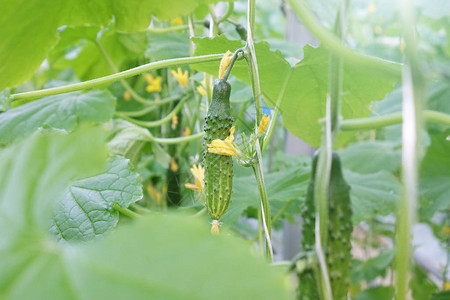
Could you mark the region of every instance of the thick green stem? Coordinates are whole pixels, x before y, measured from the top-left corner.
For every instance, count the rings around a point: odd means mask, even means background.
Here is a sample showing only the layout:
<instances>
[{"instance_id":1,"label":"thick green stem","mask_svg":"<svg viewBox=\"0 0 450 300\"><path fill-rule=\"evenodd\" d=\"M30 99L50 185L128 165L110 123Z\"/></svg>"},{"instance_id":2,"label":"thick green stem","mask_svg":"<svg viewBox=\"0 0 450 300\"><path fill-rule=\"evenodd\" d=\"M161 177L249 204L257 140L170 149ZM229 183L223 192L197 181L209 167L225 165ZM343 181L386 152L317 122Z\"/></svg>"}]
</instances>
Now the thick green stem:
<instances>
[{"instance_id":1,"label":"thick green stem","mask_svg":"<svg viewBox=\"0 0 450 300\"><path fill-rule=\"evenodd\" d=\"M168 97L159 101L152 101L152 105L149 106L141 110L135 111L118 111L117 113L125 116L132 117L137 117L142 116L150 112L160 106L164 104L170 103L179 99L183 96L181 95L175 95L177 96Z\"/></svg>"},{"instance_id":2,"label":"thick green stem","mask_svg":"<svg viewBox=\"0 0 450 300\"><path fill-rule=\"evenodd\" d=\"M219 61L223 57L224 53L216 54L181 58L171 59L154 62L143 65L124 71L114 74L86 81L53 88L15 94L11 95L11 101L28 100L59 94L67 93L80 90L95 88L106 84L110 84L117 81L144 73L152 70L188 64L193 64L214 61Z\"/></svg>"},{"instance_id":3,"label":"thick green stem","mask_svg":"<svg viewBox=\"0 0 450 300\"><path fill-rule=\"evenodd\" d=\"M399 64L388 61L382 59L361 54L353 50L348 48L336 37L323 27L317 19L306 6L303 0L289 0L291 7L311 33L330 51L341 58L346 64L383 72L396 76L401 76L401 65Z\"/></svg>"},{"instance_id":4,"label":"thick green stem","mask_svg":"<svg viewBox=\"0 0 450 300\"><path fill-rule=\"evenodd\" d=\"M423 152L421 134L424 122L425 85L425 80L421 66L421 60L419 56L416 38L414 14L414 4L412 0L398 0L398 6L403 28L405 43L405 54L406 62L403 67L402 78L403 83L402 90L403 94L402 109L403 120L402 125L402 196L399 203L397 212L396 235L396 255L395 262L396 296L396 300L406 300L408 296L409 279L411 272L412 251L411 240L412 228L416 219L418 196L418 170L422 157Z\"/></svg>"},{"instance_id":5,"label":"thick green stem","mask_svg":"<svg viewBox=\"0 0 450 300\"><path fill-rule=\"evenodd\" d=\"M265 186L262 167L262 161L258 158L256 163L253 167L260 194L261 200L261 207L262 221L264 229L266 241L266 255L267 259L271 262L273 261L273 251L271 237L271 219L269 202L267 192Z\"/></svg>"},{"instance_id":6,"label":"thick green stem","mask_svg":"<svg viewBox=\"0 0 450 300\"><path fill-rule=\"evenodd\" d=\"M131 218L136 218L140 217L140 215L132 211L127 208L122 207L115 202L114 203L114 207L113 205L114 210L115 210Z\"/></svg>"},{"instance_id":7,"label":"thick green stem","mask_svg":"<svg viewBox=\"0 0 450 300\"><path fill-rule=\"evenodd\" d=\"M180 101L172 111L165 117L159 120L155 121L144 121L136 120L131 118L126 115L119 113L115 113L116 116L126 120L137 125L148 128L160 126L168 122L179 112L186 101L190 99L193 95L188 95Z\"/></svg>"},{"instance_id":8,"label":"thick green stem","mask_svg":"<svg viewBox=\"0 0 450 300\"><path fill-rule=\"evenodd\" d=\"M151 141L162 144L173 144L184 143L192 141L201 139L204 135L205 133L203 132L201 132L199 133L187 136L175 138L161 138L153 137L152 136Z\"/></svg>"},{"instance_id":9,"label":"thick green stem","mask_svg":"<svg viewBox=\"0 0 450 300\"><path fill-rule=\"evenodd\" d=\"M256 0L248 0L247 23L248 30L247 33L247 43L245 47L247 53L246 57L249 69L251 83L255 105L256 118L255 119L256 127L257 129L262 117L262 107L261 92L259 76L256 54L254 44L254 38L253 40L255 25L255 10Z\"/></svg>"},{"instance_id":10,"label":"thick green stem","mask_svg":"<svg viewBox=\"0 0 450 300\"><path fill-rule=\"evenodd\" d=\"M262 151L263 153L269 144L272 137L273 133L277 120L280 111L280 107L290 78L293 69L291 68L290 68L287 75L279 94L277 99L272 117L272 120L270 120L269 127L266 134L265 138L264 138Z\"/></svg>"},{"instance_id":11,"label":"thick green stem","mask_svg":"<svg viewBox=\"0 0 450 300\"><path fill-rule=\"evenodd\" d=\"M357 119L350 119L341 121L340 125L340 129L344 131L363 130L368 130L380 128L401 123L403 119L401 112L382 116L365 118ZM434 123L443 125L450 126L450 115L443 113L435 111L426 110L423 114L426 122Z\"/></svg>"}]
</instances>

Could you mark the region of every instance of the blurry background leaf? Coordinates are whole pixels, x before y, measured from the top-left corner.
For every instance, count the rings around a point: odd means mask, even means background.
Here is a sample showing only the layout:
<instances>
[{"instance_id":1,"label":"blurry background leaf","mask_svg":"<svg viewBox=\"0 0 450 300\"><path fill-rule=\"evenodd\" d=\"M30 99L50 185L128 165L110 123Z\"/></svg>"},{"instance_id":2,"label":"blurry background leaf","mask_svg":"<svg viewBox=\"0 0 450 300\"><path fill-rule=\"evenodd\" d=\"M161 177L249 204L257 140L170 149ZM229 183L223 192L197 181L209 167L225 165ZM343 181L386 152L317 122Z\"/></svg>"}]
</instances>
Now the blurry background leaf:
<instances>
[{"instance_id":1,"label":"blurry background leaf","mask_svg":"<svg viewBox=\"0 0 450 300\"><path fill-rule=\"evenodd\" d=\"M397 178L385 170L369 174L361 174L348 171L344 171L346 181L350 184L351 188L350 192L352 205L353 215L352 219L355 225L364 220L368 220L375 217L377 214L386 215L395 212L396 207L399 197L399 188L400 186Z\"/></svg>"},{"instance_id":2,"label":"blurry background leaf","mask_svg":"<svg viewBox=\"0 0 450 300\"><path fill-rule=\"evenodd\" d=\"M420 170L420 189L421 199L420 215L422 218L429 219L438 211L444 211L450 209L450 140L450 129L445 132L431 135L431 144L428 148L422 163Z\"/></svg>"},{"instance_id":3,"label":"blurry background leaf","mask_svg":"<svg viewBox=\"0 0 450 300\"><path fill-rule=\"evenodd\" d=\"M182 33L170 32L165 34L153 33L147 33L149 44L145 52L145 56L153 60L160 60L176 58L182 57L186 57L190 56L190 46L189 35Z\"/></svg>"},{"instance_id":4,"label":"blurry background leaf","mask_svg":"<svg viewBox=\"0 0 450 300\"><path fill-rule=\"evenodd\" d=\"M354 300L390 300L393 298L394 294L394 288L391 286L381 286L377 287L369 288L365 290L364 290L358 294L352 299Z\"/></svg>"},{"instance_id":5,"label":"blurry background leaf","mask_svg":"<svg viewBox=\"0 0 450 300\"><path fill-rule=\"evenodd\" d=\"M111 121L110 135L108 139L108 147L112 155L119 155L128 158L133 166L136 167L141 157L141 151L146 142L150 141L150 138L148 130L141 127L135 125L127 121L119 119L115 119Z\"/></svg>"},{"instance_id":6,"label":"blurry background leaf","mask_svg":"<svg viewBox=\"0 0 450 300\"><path fill-rule=\"evenodd\" d=\"M94 122L104 122L111 119L114 111L115 99L108 91L103 91L93 90L85 93L79 92L75 92L45 97L39 100L33 101L12 109L0 114L0 144L7 144L15 139L31 133L45 125L52 128L68 130L72 130L78 123L87 121Z\"/></svg>"}]
</instances>

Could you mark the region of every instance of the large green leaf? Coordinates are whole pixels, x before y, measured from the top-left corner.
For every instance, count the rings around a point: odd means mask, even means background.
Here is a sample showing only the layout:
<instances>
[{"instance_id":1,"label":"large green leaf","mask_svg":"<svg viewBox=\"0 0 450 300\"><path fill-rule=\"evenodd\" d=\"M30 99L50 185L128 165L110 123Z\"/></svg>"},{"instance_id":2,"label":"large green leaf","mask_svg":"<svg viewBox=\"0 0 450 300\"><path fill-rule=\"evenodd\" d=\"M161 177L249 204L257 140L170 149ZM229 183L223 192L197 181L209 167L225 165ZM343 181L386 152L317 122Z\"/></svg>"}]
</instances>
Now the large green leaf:
<instances>
[{"instance_id":1,"label":"large green leaf","mask_svg":"<svg viewBox=\"0 0 450 300\"><path fill-rule=\"evenodd\" d=\"M357 283L363 280L369 282L373 281L376 277L381 276L383 277L386 276L387 267L392 263L394 255L393 251L388 251L382 253L375 257L369 259L363 263L353 263L351 271L351 279L353 283Z\"/></svg>"},{"instance_id":2,"label":"large green leaf","mask_svg":"<svg viewBox=\"0 0 450 300\"><path fill-rule=\"evenodd\" d=\"M17 138L31 133L44 126L59 129L70 130L74 128L77 123L86 121L97 122L104 122L110 120L113 114L115 103L115 98L107 91L100 91L95 90L84 93L76 92L46 97L20 106L0 114L0 144L5 144L10 142Z\"/></svg>"},{"instance_id":3,"label":"large green leaf","mask_svg":"<svg viewBox=\"0 0 450 300\"><path fill-rule=\"evenodd\" d=\"M129 163L129 160L118 156L114 156L109 161L109 165L105 173L89 178L77 181L71 184L63 198L58 203L54 212L53 225L51 230L58 238L70 241L86 241L104 235L116 225L119 219L118 213L113 208L114 202L123 207L126 207L142 198L142 186L138 175Z\"/></svg>"},{"instance_id":4,"label":"large green leaf","mask_svg":"<svg viewBox=\"0 0 450 300\"><path fill-rule=\"evenodd\" d=\"M378 214L385 215L395 212L396 207L399 197L399 183L396 177L390 173L383 170L376 173L364 174L355 173L348 170L344 172L345 178L352 188L350 189L353 213L353 223L357 224L364 220L367 220L374 217Z\"/></svg>"},{"instance_id":5,"label":"large green leaf","mask_svg":"<svg viewBox=\"0 0 450 300\"><path fill-rule=\"evenodd\" d=\"M125 31L135 31L144 30L150 23L152 16L162 19L174 18L182 14L188 14L194 11L198 5L216 2L218 0L169 0L165 1L155 0L144 1L138 0L123 1L119 0L69 0L65 1L53 0L37 0L31 1L17 0L1 0L0 5L2 12L0 16L0 62L0 90L17 85L27 79L37 70L48 53L57 41L57 29L63 25L73 26L90 25L104 26L114 18L118 30Z\"/></svg>"},{"instance_id":6,"label":"large green leaf","mask_svg":"<svg viewBox=\"0 0 450 300\"><path fill-rule=\"evenodd\" d=\"M255 45L262 92L266 103L273 107L277 99L281 96L282 102L280 107L283 125L293 134L301 138L308 143L314 146L319 145L321 136L321 127L319 120L325 116L325 107L328 84L328 52L324 47L315 48L305 45L304 52L304 59L292 67L279 53L270 50L270 46L265 42L260 42ZM344 73L342 115L345 119L365 117L370 114L370 105L371 101L383 99L393 88L399 78L375 71L362 68L344 66ZM233 51L243 46L242 42L229 40L224 35L213 38L194 38L193 41L197 44L196 55L224 52L228 50ZM244 61L236 63L232 73L240 80L249 83L248 70ZM204 63L191 66L199 71L203 71L216 75L218 68L218 63Z\"/></svg>"},{"instance_id":7,"label":"large green leaf","mask_svg":"<svg viewBox=\"0 0 450 300\"><path fill-rule=\"evenodd\" d=\"M83 27L67 27L59 31L59 42L51 52L48 57L50 63L53 71L58 70L62 70L69 67L73 69L79 80L87 80L111 74L112 72L111 67L97 45L97 40L114 64L119 68L126 62L135 59L142 58L146 47L146 34L143 32L132 32L132 33L117 31L114 26L110 26L106 29L102 30L97 26L87 26ZM97 38L98 32L101 37Z\"/></svg>"},{"instance_id":8,"label":"large green leaf","mask_svg":"<svg viewBox=\"0 0 450 300\"><path fill-rule=\"evenodd\" d=\"M354 297L353 300L390 300L393 298L394 294L394 288L391 286L377 286L379 287L375 287L369 288L361 292Z\"/></svg>"},{"instance_id":9,"label":"large green leaf","mask_svg":"<svg viewBox=\"0 0 450 300\"><path fill-rule=\"evenodd\" d=\"M423 160L420 171L420 186L421 202L420 213L422 218L428 219L432 217L436 212L450 209L450 154L450 129L445 132L431 135L431 143Z\"/></svg>"},{"instance_id":10,"label":"large green leaf","mask_svg":"<svg viewBox=\"0 0 450 300\"><path fill-rule=\"evenodd\" d=\"M186 57L190 55L190 44L189 37L187 34L171 32L163 34L157 33L149 33L147 37L149 41L149 45L145 53L146 57L147 57L153 60L159 60L175 58L182 57Z\"/></svg>"},{"instance_id":11,"label":"large green leaf","mask_svg":"<svg viewBox=\"0 0 450 300\"><path fill-rule=\"evenodd\" d=\"M382 170L393 172L397 171L400 167L401 161L400 145L394 142L380 141L363 141L351 145L340 151L339 151L344 167L354 172L365 174L375 173Z\"/></svg>"},{"instance_id":12,"label":"large green leaf","mask_svg":"<svg viewBox=\"0 0 450 300\"><path fill-rule=\"evenodd\" d=\"M10 271L21 267L21 264L15 265L14 260L8 261L5 253L17 247L17 254L19 261L25 262L28 256L21 257L21 250L20 243L22 238L27 235L34 236L38 231L47 232L52 208L55 199L61 196L69 181L76 180L83 176L89 176L100 171L106 158L105 136L99 129L88 127L69 135L65 135L53 133L44 135L37 133L20 142L11 145L0 152L0 254L2 258L0 262L0 291L6 283L4 276Z\"/></svg>"}]
</instances>

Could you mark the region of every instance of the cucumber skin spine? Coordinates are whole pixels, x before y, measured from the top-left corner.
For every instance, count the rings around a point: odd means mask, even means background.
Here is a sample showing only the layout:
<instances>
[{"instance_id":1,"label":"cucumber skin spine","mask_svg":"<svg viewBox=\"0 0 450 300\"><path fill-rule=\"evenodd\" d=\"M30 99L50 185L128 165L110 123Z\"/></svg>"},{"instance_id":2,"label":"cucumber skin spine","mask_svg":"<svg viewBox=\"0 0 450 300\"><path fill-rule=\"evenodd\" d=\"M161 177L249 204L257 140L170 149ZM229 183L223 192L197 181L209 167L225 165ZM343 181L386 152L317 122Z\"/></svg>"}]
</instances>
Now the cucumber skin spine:
<instances>
[{"instance_id":1,"label":"cucumber skin spine","mask_svg":"<svg viewBox=\"0 0 450 300\"><path fill-rule=\"evenodd\" d=\"M351 218L352 214L350 196L350 187L345 180L342 171L341 162L338 154L333 152L330 178L328 194L328 235L326 249L326 259L330 282L333 293L333 299L338 300L346 300L349 286L351 255L351 241L352 225ZM311 176L310 182L308 186L304 208L302 212L303 223L302 232L302 251L313 251L315 243L315 207L314 194L315 180L319 151L316 151L313 157ZM313 270L310 269L299 275L300 282L297 299L305 300L314 299L319 299L317 284Z\"/></svg>"},{"instance_id":2,"label":"cucumber skin spine","mask_svg":"<svg viewBox=\"0 0 450 300\"><path fill-rule=\"evenodd\" d=\"M333 292L333 299L338 300L347 300L347 296L350 282L351 246L351 235L353 227L352 222L352 214L350 194L350 187L345 180L342 171L341 162L337 153L333 152L329 190L328 233L326 258L331 287Z\"/></svg>"},{"instance_id":3,"label":"cucumber skin spine","mask_svg":"<svg viewBox=\"0 0 450 300\"><path fill-rule=\"evenodd\" d=\"M203 139L203 164L205 168L205 182L206 204L209 214L213 220L219 220L228 209L231 201L233 170L233 162L231 156L220 155L208 152L207 147L213 140L218 139L223 140L229 136L233 121L229 99L231 91L231 87L227 80L217 79L214 85L212 100L207 114L205 118L205 123L204 127L205 135Z\"/></svg>"}]
</instances>

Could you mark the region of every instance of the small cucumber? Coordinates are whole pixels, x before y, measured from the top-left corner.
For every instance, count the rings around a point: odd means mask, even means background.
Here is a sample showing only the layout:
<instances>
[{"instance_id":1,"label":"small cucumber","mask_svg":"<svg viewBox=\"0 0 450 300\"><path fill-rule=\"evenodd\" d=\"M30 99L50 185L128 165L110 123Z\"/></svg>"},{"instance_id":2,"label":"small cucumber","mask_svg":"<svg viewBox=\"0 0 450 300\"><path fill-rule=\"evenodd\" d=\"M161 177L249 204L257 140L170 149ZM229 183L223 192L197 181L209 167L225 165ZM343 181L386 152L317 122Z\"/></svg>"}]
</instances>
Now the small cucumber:
<instances>
[{"instance_id":1,"label":"small cucumber","mask_svg":"<svg viewBox=\"0 0 450 300\"><path fill-rule=\"evenodd\" d=\"M204 127L205 135L203 139L203 156L205 171L205 181L206 205L213 222L217 222L225 213L230 205L232 189L233 169L233 162L231 156L220 155L208 152L207 145L216 139L224 140L229 136L233 121L231 115L231 111L229 97L230 97L231 87L227 80L219 79L214 84L212 99L206 118Z\"/></svg>"},{"instance_id":2,"label":"small cucumber","mask_svg":"<svg viewBox=\"0 0 450 300\"><path fill-rule=\"evenodd\" d=\"M350 187L346 182L343 176L340 159L337 153L333 152L329 185L328 190L328 233L325 251L327 266L331 287L333 294L333 299L338 300L346 300L349 286L350 265L351 255L351 243L350 239L352 230L352 224L351 219L352 213L350 199ZM316 151L313 158L311 177L306 196L305 205L302 214L303 221L302 234L302 251L306 252L314 250L315 240L315 217L316 211L314 197L314 192L315 180L319 151ZM299 274L299 286L298 299L306 300L311 299L319 299L316 276L311 268Z\"/></svg>"}]
</instances>

